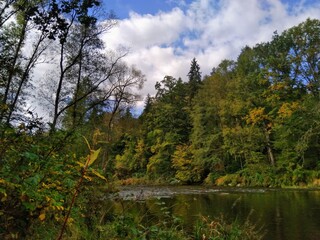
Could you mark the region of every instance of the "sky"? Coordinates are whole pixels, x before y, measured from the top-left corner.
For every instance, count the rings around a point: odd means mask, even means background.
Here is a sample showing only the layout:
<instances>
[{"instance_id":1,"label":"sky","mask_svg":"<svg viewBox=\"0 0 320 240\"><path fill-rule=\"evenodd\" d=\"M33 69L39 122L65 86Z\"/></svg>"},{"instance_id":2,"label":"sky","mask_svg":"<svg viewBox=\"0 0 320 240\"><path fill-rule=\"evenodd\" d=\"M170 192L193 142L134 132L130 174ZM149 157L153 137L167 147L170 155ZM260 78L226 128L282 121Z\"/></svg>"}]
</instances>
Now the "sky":
<instances>
[{"instance_id":1,"label":"sky","mask_svg":"<svg viewBox=\"0 0 320 240\"><path fill-rule=\"evenodd\" d=\"M106 34L103 37L107 47L113 49L126 49L128 53L124 60L130 65L134 65L144 73L147 80L140 94L144 97L148 94L155 94L154 84L161 80L167 75L187 81L187 76L192 58L196 58L202 72L202 76L206 75L224 59L236 59L243 47L256 45L258 43L270 41L275 30L279 33L304 21L308 18L320 18L320 0L193 0L104 0L104 4L107 10L112 10L118 18L118 24ZM143 107L143 101L137 105Z\"/></svg>"}]
</instances>

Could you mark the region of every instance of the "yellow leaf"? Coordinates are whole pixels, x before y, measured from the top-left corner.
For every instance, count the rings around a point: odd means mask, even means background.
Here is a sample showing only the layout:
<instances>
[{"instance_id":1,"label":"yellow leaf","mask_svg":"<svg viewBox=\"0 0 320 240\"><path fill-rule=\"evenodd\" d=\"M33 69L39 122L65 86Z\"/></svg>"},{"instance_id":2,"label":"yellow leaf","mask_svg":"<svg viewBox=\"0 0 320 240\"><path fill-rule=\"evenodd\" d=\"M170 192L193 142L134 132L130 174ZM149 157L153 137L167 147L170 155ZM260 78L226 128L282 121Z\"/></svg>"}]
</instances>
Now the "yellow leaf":
<instances>
[{"instance_id":1,"label":"yellow leaf","mask_svg":"<svg viewBox=\"0 0 320 240\"><path fill-rule=\"evenodd\" d=\"M91 153L88 157L88 161L87 166L88 166L92 165L97 158L100 152L101 148L97 149L99 150L91 150Z\"/></svg>"},{"instance_id":2,"label":"yellow leaf","mask_svg":"<svg viewBox=\"0 0 320 240\"><path fill-rule=\"evenodd\" d=\"M84 164L78 161L75 162L81 167L84 167Z\"/></svg>"},{"instance_id":3,"label":"yellow leaf","mask_svg":"<svg viewBox=\"0 0 320 240\"><path fill-rule=\"evenodd\" d=\"M89 181L92 181L92 178L88 177L90 176L84 175L84 178Z\"/></svg>"},{"instance_id":4,"label":"yellow leaf","mask_svg":"<svg viewBox=\"0 0 320 240\"><path fill-rule=\"evenodd\" d=\"M41 213L43 214L40 214L38 218L39 218L40 221L43 221L44 220L46 216L45 213Z\"/></svg>"},{"instance_id":5,"label":"yellow leaf","mask_svg":"<svg viewBox=\"0 0 320 240\"><path fill-rule=\"evenodd\" d=\"M62 206L52 206L53 210L63 211L64 209L64 207Z\"/></svg>"},{"instance_id":6,"label":"yellow leaf","mask_svg":"<svg viewBox=\"0 0 320 240\"><path fill-rule=\"evenodd\" d=\"M248 124L251 123L254 125L255 124L263 121L267 119L267 116L264 111L265 111L265 108L260 107L256 108L255 108L251 110L250 109L249 116L247 116L247 120L246 118Z\"/></svg>"},{"instance_id":7,"label":"yellow leaf","mask_svg":"<svg viewBox=\"0 0 320 240\"><path fill-rule=\"evenodd\" d=\"M6 193L2 194L5 195L1 198L1 202L5 202L7 199L7 194Z\"/></svg>"},{"instance_id":8,"label":"yellow leaf","mask_svg":"<svg viewBox=\"0 0 320 240\"><path fill-rule=\"evenodd\" d=\"M87 145L89 150L91 151L91 148L89 143L87 139L83 136L84 139Z\"/></svg>"},{"instance_id":9,"label":"yellow leaf","mask_svg":"<svg viewBox=\"0 0 320 240\"><path fill-rule=\"evenodd\" d=\"M91 172L95 175L103 180L107 181L107 179L95 170L93 169L91 169Z\"/></svg>"},{"instance_id":10,"label":"yellow leaf","mask_svg":"<svg viewBox=\"0 0 320 240\"><path fill-rule=\"evenodd\" d=\"M55 213L54 217L56 221L60 221L61 219L60 215L56 214Z\"/></svg>"}]
</instances>

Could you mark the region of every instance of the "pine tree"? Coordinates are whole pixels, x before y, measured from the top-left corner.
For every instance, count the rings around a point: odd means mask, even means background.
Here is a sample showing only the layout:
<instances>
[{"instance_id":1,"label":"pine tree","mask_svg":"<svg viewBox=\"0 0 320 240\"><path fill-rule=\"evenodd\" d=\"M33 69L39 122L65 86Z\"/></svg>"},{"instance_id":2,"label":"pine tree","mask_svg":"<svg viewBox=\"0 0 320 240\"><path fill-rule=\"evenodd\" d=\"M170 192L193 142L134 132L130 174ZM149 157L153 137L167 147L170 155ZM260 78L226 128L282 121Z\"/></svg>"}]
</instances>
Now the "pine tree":
<instances>
[{"instance_id":1,"label":"pine tree","mask_svg":"<svg viewBox=\"0 0 320 240\"><path fill-rule=\"evenodd\" d=\"M188 76L189 80L188 82L189 88L189 93L190 99L194 99L193 98L196 94L201 84L201 76L200 67L195 58L192 59L190 70L187 76Z\"/></svg>"}]
</instances>

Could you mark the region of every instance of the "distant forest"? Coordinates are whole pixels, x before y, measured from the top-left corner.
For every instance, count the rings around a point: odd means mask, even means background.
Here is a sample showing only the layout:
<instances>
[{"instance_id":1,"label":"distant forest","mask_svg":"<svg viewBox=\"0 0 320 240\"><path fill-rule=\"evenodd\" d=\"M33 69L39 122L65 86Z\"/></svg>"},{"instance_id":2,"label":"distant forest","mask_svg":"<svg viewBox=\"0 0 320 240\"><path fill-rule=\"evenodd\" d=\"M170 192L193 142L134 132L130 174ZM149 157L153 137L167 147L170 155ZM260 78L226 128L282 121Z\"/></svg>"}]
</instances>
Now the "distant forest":
<instances>
[{"instance_id":1,"label":"distant forest","mask_svg":"<svg viewBox=\"0 0 320 240\"><path fill-rule=\"evenodd\" d=\"M220 185L261 186L271 186L319 184L320 156L320 104L320 20L308 20L281 33L274 33L271 42L257 44L254 48L245 46L236 60L223 60L209 75L202 78L200 68L195 58L192 60L187 83L168 75L154 86L157 92L154 97L148 96L143 112L132 131L126 131L119 139L115 149L114 168L115 175L120 178L147 176L153 179L164 178L174 182L189 183L199 183L206 182Z\"/></svg>"},{"instance_id":2,"label":"distant forest","mask_svg":"<svg viewBox=\"0 0 320 240\"><path fill-rule=\"evenodd\" d=\"M131 115L131 109L139 98L135 89L141 89L146 78L141 71L124 63L125 52L107 51L100 37L117 23L114 16L103 12L99 1L0 1L0 239L21 239L46 233L56 233L63 222L62 237L66 226L82 229L97 220L100 204L101 194L112 190L115 183L126 184L208 184L222 186L248 186L281 187L290 186L311 187L320 186L320 20L310 19L279 34L275 32L270 42L260 43L253 47L245 46L236 60L224 60L207 76L202 76L200 67L196 59L192 59L187 82L173 76L166 76L155 85L156 95L146 97L143 113L137 118ZM31 99L45 107L50 114L46 119L39 118L32 106ZM45 74L41 66L45 63L47 67Z\"/></svg>"}]
</instances>

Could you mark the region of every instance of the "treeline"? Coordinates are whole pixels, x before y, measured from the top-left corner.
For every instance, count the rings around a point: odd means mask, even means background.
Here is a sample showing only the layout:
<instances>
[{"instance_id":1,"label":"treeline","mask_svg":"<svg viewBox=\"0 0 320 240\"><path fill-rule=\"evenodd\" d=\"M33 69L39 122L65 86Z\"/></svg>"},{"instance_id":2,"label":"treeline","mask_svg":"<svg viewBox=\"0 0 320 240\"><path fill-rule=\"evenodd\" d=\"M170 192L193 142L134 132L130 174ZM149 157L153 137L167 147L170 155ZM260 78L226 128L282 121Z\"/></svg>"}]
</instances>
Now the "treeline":
<instances>
[{"instance_id":1,"label":"treeline","mask_svg":"<svg viewBox=\"0 0 320 240\"><path fill-rule=\"evenodd\" d=\"M275 33L270 42L258 44L254 47L244 47L236 61L224 60L207 76L202 79L198 62L193 58L187 82L167 76L155 86L157 92L155 96L147 98L144 111L139 119L140 132L133 135L129 133L121 137L122 147L115 158L115 174L120 178L125 178L146 176L151 179L163 178L167 181L186 183L200 183L204 181L220 185L263 186L285 186L313 184L319 184L320 157L320 52L320 20L308 20L279 34Z\"/></svg>"}]
</instances>

